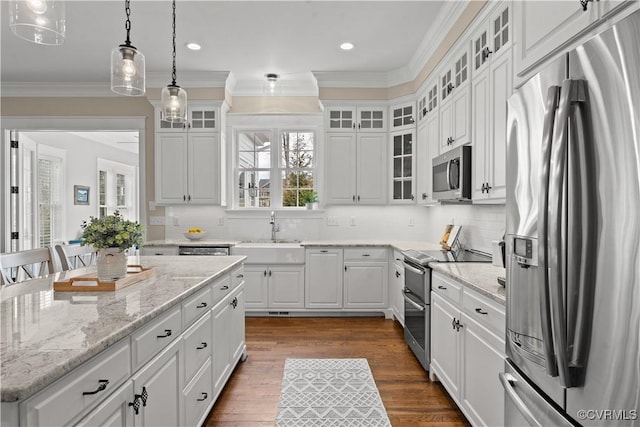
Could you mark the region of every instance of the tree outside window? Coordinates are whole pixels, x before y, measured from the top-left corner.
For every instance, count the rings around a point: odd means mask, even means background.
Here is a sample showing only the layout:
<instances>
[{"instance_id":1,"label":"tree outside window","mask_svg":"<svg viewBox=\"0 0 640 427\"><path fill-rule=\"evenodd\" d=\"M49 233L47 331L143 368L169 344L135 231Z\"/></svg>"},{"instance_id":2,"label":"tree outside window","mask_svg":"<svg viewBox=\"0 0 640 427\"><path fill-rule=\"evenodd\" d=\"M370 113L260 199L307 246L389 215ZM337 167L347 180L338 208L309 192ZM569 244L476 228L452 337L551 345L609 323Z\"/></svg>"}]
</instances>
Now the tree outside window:
<instances>
[{"instance_id":1,"label":"tree outside window","mask_svg":"<svg viewBox=\"0 0 640 427\"><path fill-rule=\"evenodd\" d=\"M314 163L314 132L283 132L281 135L282 153L282 167L281 171L282 183L282 207L293 207L304 206L311 194L314 193L314 177L313 173Z\"/></svg>"}]
</instances>

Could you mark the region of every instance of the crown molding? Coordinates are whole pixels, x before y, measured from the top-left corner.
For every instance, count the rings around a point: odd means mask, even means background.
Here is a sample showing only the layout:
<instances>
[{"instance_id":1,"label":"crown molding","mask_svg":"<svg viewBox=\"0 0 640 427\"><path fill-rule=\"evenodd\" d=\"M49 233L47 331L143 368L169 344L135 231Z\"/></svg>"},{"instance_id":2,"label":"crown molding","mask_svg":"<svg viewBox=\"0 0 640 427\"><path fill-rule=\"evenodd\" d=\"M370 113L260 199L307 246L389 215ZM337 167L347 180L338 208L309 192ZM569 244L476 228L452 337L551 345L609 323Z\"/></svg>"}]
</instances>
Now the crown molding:
<instances>
[{"instance_id":1,"label":"crown molding","mask_svg":"<svg viewBox=\"0 0 640 427\"><path fill-rule=\"evenodd\" d=\"M108 83L49 83L27 82L3 82L1 86L2 97L114 97L121 96L112 92Z\"/></svg>"},{"instance_id":2,"label":"crown molding","mask_svg":"<svg viewBox=\"0 0 640 427\"><path fill-rule=\"evenodd\" d=\"M230 71L190 71L186 72L181 72L178 77L177 82L181 87L216 88L225 88ZM171 75L164 72L146 72L146 86L149 88L162 88L171 83Z\"/></svg>"},{"instance_id":3,"label":"crown molding","mask_svg":"<svg viewBox=\"0 0 640 427\"><path fill-rule=\"evenodd\" d=\"M388 72L355 72L333 71L311 71L318 83L318 87L353 88L389 88Z\"/></svg>"}]
</instances>

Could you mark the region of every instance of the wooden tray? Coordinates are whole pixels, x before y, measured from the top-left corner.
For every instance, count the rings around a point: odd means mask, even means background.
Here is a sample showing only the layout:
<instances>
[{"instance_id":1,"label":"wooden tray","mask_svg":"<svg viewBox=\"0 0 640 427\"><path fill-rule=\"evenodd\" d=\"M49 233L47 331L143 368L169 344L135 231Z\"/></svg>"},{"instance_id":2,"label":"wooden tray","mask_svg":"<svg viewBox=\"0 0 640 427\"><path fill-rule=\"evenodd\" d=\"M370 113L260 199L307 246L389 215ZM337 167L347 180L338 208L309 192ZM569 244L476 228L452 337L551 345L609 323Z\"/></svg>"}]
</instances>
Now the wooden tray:
<instances>
[{"instance_id":1,"label":"wooden tray","mask_svg":"<svg viewBox=\"0 0 640 427\"><path fill-rule=\"evenodd\" d=\"M69 292L89 292L112 291L118 290L138 282L155 276L155 270L150 267L144 267L140 265L129 265L127 268L127 273L125 277L112 281L102 281L97 278L97 274L93 273L69 278L54 282L54 291Z\"/></svg>"}]
</instances>

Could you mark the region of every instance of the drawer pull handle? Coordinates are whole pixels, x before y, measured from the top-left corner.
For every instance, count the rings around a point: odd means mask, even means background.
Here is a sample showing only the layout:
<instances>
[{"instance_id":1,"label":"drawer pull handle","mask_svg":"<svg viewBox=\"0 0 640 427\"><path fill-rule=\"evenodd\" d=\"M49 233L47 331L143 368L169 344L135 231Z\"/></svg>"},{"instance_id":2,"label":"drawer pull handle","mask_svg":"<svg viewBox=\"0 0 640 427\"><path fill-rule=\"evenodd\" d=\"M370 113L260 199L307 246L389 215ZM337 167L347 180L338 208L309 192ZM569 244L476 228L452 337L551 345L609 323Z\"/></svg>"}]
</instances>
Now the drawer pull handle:
<instances>
[{"instance_id":1,"label":"drawer pull handle","mask_svg":"<svg viewBox=\"0 0 640 427\"><path fill-rule=\"evenodd\" d=\"M456 327L456 320L454 317L452 320L452 329L454 329L455 331Z\"/></svg>"},{"instance_id":2,"label":"drawer pull handle","mask_svg":"<svg viewBox=\"0 0 640 427\"><path fill-rule=\"evenodd\" d=\"M197 308L206 308L208 304L205 302L204 302L200 303L200 304L195 307Z\"/></svg>"},{"instance_id":3,"label":"drawer pull handle","mask_svg":"<svg viewBox=\"0 0 640 427\"><path fill-rule=\"evenodd\" d=\"M475 311L480 314L485 315L489 314L488 313L487 311L484 311L480 308L476 308Z\"/></svg>"},{"instance_id":4,"label":"drawer pull handle","mask_svg":"<svg viewBox=\"0 0 640 427\"><path fill-rule=\"evenodd\" d=\"M328 253L328 250L320 250L320 253Z\"/></svg>"},{"instance_id":5,"label":"drawer pull handle","mask_svg":"<svg viewBox=\"0 0 640 427\"><path fill-rule=\"evenodd\" d=\"M98 393L106 389L107 385L109 384L109 380L105 380L102 379L98 380L99 384L97 389L93 391L89 392L84 392L81 394L86 395L93 395Z\"/></svg>"},{"instance_id":6,"label":"drawer pull handle","mask_svg":"<svg viewBox=\"0 0 640 427\"><path fill-rule=\"evenodd\" d=\"M204 392L202 392L201 395L202 397L197 399L197 401L203 401L207 399L208 397L208 393Z\"/></svg>"},{"instance_id":7,"label":"drawer pull handle","mask_svg":"<svg viewBox=\"0 0 640 427\"><path fill-rule=\"evenodd\" d=\"M242 278L245 276L243 274L239 274L235 277L238 278Z\"/></svg>"},{"instance_id":8,"label":"drawer pull handle","mask_svg":"<svg viewBox=\"0 0 640 427\"><path fill-rule=\"evenodd\" d=\"M361 256L365 257L370 257L371 255L366 253Z\"/></svg>"},{"instance_id":9,"label":"drawer pull handle","mask_svg":"<svg viewBox=\"0 0 640 427\"><path fill-rule=\"evenodd\" d=\"M196 347L196 349L203 349L207 348L208 344L206 342L202 342L200 346Z\"/></svg>"},{"instance_id":10,"label":"drawer pull handle","mask_svg":"<svg viewBox=\"0 0 640 427\"><path fill-rule=\"evenodd\" d=\"M163 338L168 337L172 335L172 330L170 329L165 329L165 335L157 335L157 338Z\"/></svg>"},{"instance_id":11,"label":"drawer pull handle","mask_svg":"<svg viewBox=\"0 0 640 427\"><path fill-rule=\"evenodd\" d=\"M439 284L438 289L445 290L447 289L447 287L440 285Z\"/></svg>"},{"instance_id":12,"label":"drawer pull handle","mask_svg":"<svg viewBox=\"0 0 640 427\"><path fill-rule=\"evenodd\" d=\"M229 286L227 285L225 285L220 288L221 291L225 291L229 289Z\"/></svg>"}]
</instances>

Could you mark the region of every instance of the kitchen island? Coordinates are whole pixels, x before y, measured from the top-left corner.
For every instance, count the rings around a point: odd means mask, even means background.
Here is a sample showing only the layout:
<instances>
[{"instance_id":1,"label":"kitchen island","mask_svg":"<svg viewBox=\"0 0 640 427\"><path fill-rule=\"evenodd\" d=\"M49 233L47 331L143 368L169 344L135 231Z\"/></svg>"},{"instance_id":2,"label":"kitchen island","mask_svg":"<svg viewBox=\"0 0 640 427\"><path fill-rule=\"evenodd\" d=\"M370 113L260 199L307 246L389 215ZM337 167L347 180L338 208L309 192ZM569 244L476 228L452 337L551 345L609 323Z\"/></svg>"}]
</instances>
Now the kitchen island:
<instances>
[{"instance_id":1,"label":"kitchen island","mask_svg":"<svg viewBox=\"0 0 640 427\"><path fill-rule=\"evenodd\" d=\"M227 348L227 365L233 365L247 353L244 344L243 265L244 257L131 257L128 263L152 267L154 276L114 292L57 292L53 290L53 281L95 272L95 266L55 274L2 289L0 351L2 367L1 376L2 425L49 425L57 423L48 416L60 416L61 425L75 422L100 404L101 399L121 385L126 386L136 374L167 351L165 347L175 347L184 352L175 358L181 365L190 363L188 346L189 336L208 330L207 338L198 339L198 347L209 347L205 352L198 352L198 359L209 351L209 356L190 378L184 373L190 369L176 366L178 394L188 393L189 379L197 380L203 369L211 376L216 367L213 358L216 348ZM84 384L78 384L79 396L73 396L75 379L95 368L100 372L100 367L109 365L109 358L102 360L108 352L113 352L117 380L113 380L101 389L103 381L89 374ZM211 324L216 316L222 319L228 305L242 315L224 317L225 321L243 323L236 327L226 323L221 327ZM217 341L216 331L236 331L242 334L232 343L225 336L223 345ZM187 405L181 405L176 415L179 425L189 419ZM57 401L57 392L66 404L63 408L47 408L48 402ZM225 383L233 367L223 366L224 381L214 377L210 382ZM218 389L207 393L206 403L211 407ZM135 390L129 400L136 401L139 390ZM215 310L223 303L221 313Z\"/></svg>"}]
</instances>

